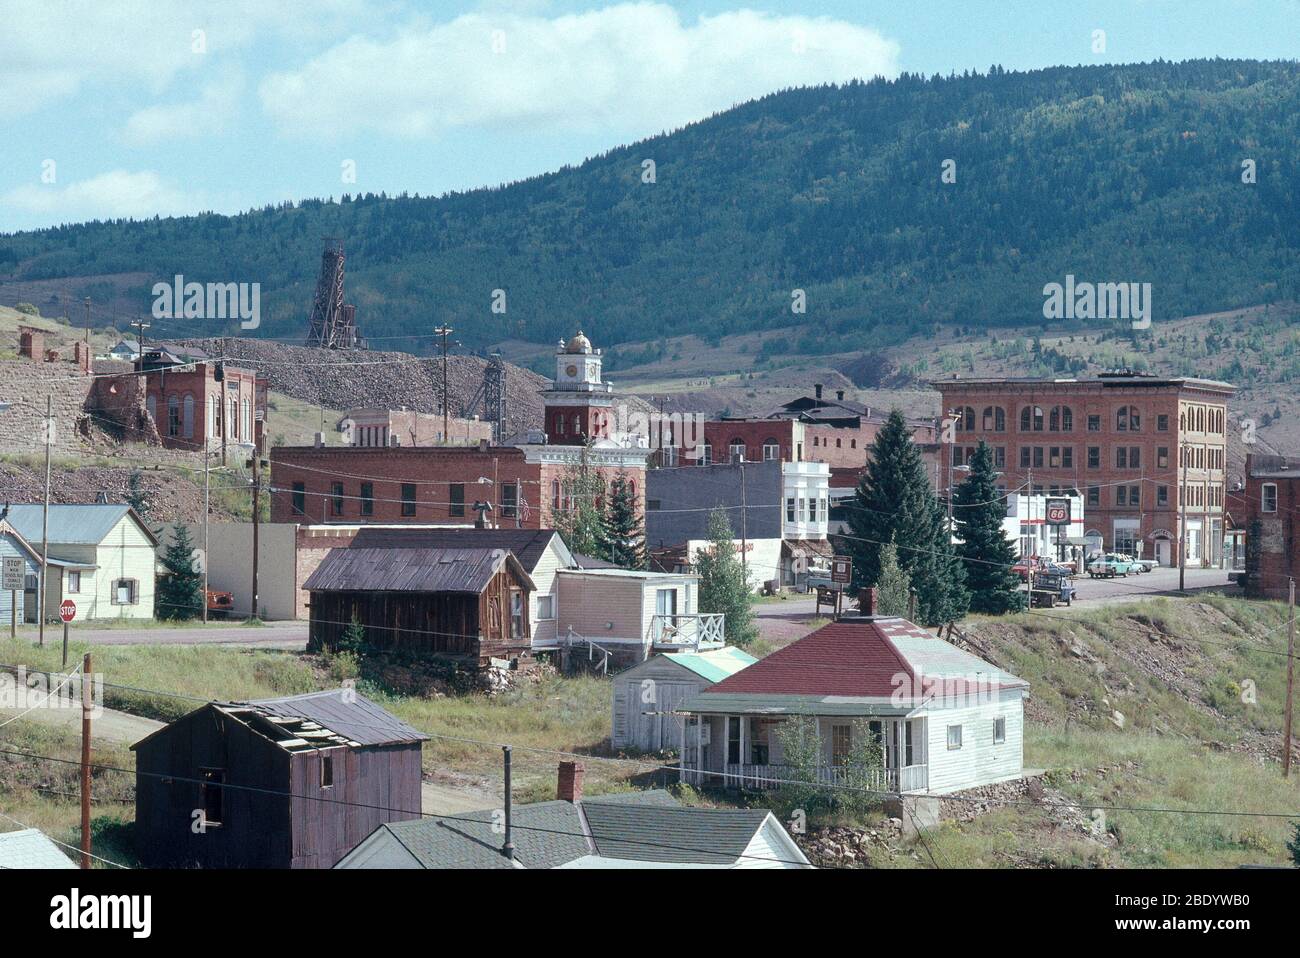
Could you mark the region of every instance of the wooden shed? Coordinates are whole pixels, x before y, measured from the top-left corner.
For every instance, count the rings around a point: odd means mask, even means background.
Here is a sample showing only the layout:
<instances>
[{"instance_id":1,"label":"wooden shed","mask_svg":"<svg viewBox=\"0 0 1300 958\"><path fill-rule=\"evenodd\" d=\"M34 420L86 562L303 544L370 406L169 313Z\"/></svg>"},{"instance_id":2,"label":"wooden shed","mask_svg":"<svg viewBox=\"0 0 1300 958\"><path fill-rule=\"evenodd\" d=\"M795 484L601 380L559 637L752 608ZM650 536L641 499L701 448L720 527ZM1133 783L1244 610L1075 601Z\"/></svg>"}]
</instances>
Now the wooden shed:
<instances>
[{"instance_id":1,"label":"wooden shed","mask_svg":"<svg viewBox=\"0 0 1300 958\"><path fill-rule=\"evenodd\" d=\"M680 747L682 719L672 714L680 703L758 660L738 648L728 647L697 653L668 653L655 655L643 662L616 675L613 682L613 698L612 745L616 748L632 748L649 751Z\"/></svg>"},{"instance_id":2,"label":"wooden shed","mask_svg":"<svg viewBox=\"0 0 1300 958\"><path fill-rule=\"evenodd\" d=\"M480 548L375 548L354 546L332 550L303 585L310 593L309 649L334 648L353 619L364 627L367 643L382 648L399 648L442 656L485 667L492 657L506 659L530 652L529 594L535 589L532 579L509 550Z\"/></svg>"},{"instance_id":3,"label":"wooden shed","mask_svg":"<svg viewBox=\"0 0 1300 958\"><path fill-rule=\"evenodd\" d=\"M148 867L258 868L328 868L380 825L421 817L421 745L427 737L349 688L271 700L204 705L136 743L136 842L141 861Z\"/></svg>"}]
</instances>

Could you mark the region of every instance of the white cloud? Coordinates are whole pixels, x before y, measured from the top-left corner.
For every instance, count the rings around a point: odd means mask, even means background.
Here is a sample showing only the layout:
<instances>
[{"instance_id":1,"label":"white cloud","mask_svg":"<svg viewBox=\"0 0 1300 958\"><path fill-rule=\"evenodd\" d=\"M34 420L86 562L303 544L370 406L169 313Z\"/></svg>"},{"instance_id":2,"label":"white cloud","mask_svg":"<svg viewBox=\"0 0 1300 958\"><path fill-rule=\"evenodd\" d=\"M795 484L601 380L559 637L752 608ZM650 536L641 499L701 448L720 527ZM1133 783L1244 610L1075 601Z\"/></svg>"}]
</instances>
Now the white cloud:
<instances>
[{"instance_id":1,"label":"white cloud","mask_svg":"<svg viewBox=\"0 0 1300 958\"><path fill-rule=\"evenodd\" d=\"M0 0L0 117L24 115L94 86L113 84L143 85L151 93L160 94L177 75L212 69L214 59L245 49L267 36L284 36L294 41L327 42L344 35L349 23L366 22L372 0L316 0L312 2L268 2L264 0L225 0L218 4L197 0L111 0L41 0ZM195 52L195 30L203 30L203 53Z\"/></svg>"},{"instance_id":2,"label":"white cloud","mask_svg":"<svg viewBox=\"0 0 1300 958\"><path fill-rule=\"evenodd\" d=\"M826 17L779 16L742 9L684 23L671 6L649 2L616 5L589 12L549 18L511 12L470 14L383 40L354 36L308 61L299 69L271 74L259 87L263 107L285 130L316 135L334 129L345 135L367 130L412 138L433 137L453 128L528 125L538 128L597 129L619 136L653 134L784 87L897 74L898 46L873 29ZM493 52L494 30L504 42L503 52Z\"/></svg>"},{"instance_id":3,"label":"white cloud","mask_svg":"<svg viewBox=\"0 0 1300 958\"><path fill-rule=\"evenodd\" d=\"M242 77L238 70L224 71L220 78L204 87L198 99L185 102L151 106L137 111L128 118L123 135L126 142L134 146L146 146L161 142L170 142L202 136L220 135L230 127L237 114L239 97L244 85Z\"/></svg>"},{"instance_id":4,"label":"white cloud","mask_svg":"<svg viewBox=\"0 0 1300 958\"><path fill-rule=\"evenodd\" d=\"M210 207L200 194L188 194L167 183L153 171L114 170L63 186L40 184L26 184L12 190L0 197L0 209L9 207L24 213L37 215L46 223L129 217L139 218L193 213Z\"/></svg>"}]
</instances>

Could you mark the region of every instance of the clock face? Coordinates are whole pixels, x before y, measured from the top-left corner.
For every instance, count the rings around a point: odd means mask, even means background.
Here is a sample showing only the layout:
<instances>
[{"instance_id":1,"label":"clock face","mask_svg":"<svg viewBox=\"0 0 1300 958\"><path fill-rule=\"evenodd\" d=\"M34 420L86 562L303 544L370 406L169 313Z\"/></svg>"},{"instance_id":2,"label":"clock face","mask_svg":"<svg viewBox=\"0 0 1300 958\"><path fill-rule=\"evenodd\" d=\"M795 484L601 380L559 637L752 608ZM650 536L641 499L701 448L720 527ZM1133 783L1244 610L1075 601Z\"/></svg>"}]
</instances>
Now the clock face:
<instances>
[{"instance_id":1,"label":"clock face","mask_svg":"<svg viewBox=\"0 0 1300 958\"><path fill-rule=\"evenodd\" d=\"M577 373L577 369L576 365L571 364L566 367L566 374L570 377L574 377Z\"/></svg>"}]
</instances>

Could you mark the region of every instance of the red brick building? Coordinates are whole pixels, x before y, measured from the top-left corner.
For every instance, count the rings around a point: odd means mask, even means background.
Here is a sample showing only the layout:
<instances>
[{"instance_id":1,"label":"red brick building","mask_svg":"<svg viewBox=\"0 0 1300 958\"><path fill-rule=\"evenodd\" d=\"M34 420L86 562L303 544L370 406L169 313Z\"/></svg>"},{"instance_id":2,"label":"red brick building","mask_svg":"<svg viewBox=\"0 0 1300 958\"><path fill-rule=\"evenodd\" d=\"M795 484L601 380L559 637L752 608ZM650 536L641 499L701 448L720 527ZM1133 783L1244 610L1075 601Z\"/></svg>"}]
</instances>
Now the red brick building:
<instances>
[{"instance_id":1,"label":"red brick building","mask_svg":"<svg viewBox=\"0 0 1300 958\"><path fill-rule=\"evenodd\" d=\"M615 394L601 378L601 355L580 331L568 344L561 342L557 354L557 377L552 387L544 392L546 434L534 433L508 445L490 446L485 440L476 446L276 447L271 454L272 522L404 522L472 524L477 517L475 502L491 504L490 518L500 525L537 528L552 526L551 513L572 508L565 480L584 457L608 485L620 471L627 475L643 508L647 447L624 444L609 438Z\"/></svg>"},{"instance_id":2,"label":"red brick building","mask_svg":"<svg viewBox=\"0 0 1300 958\"><path fill-rule=\"evenodd\" d=\"M940 488L947 489L982 439L991 446L1003 488L1052 494L1079 490L1084 500L1085 529L1091 546L1156 558L1162 565L1177 565L1180 511L1185 531L1188 565L1219 565L1224 532L1227 403L1236 387L1210 380L1117 373L1090 379L951 379L932 383L941 394L948 428L941 437Z\"/></svg>"},{"instance_id":3,"label":"red brick building","mask_svg":"<svg viewBox=\"0 0 1300 958\"><path fill-rule=\"evenodd\" d=\"M265 416L266 385L253 370L214 361L199 350L165 344L146 349L136 366L146 379L146 406L165 447L200 451L206 443L213 450L236 445L252 446L260 436Z\"/></svg>"},{"instance_id":4,"label":"red brick building","mask_svg":"<svg viewBox=\"0 0 1300 958\"><path fill-rule=\"evenodd\" d=\"M1239 499L1234 496L1234 509L1240 503L1241 513L1234 512L1233 517L1245 534L1245 567L1248 574L1248 590L1250 594L1280 600L1287 600L1289 578L1300 576L1300 541L1297 537L1297 511L1300 507L1300 460L1271 455L1248 455L1246 462L1246 486Z\"/></svg>"}]
</instances>

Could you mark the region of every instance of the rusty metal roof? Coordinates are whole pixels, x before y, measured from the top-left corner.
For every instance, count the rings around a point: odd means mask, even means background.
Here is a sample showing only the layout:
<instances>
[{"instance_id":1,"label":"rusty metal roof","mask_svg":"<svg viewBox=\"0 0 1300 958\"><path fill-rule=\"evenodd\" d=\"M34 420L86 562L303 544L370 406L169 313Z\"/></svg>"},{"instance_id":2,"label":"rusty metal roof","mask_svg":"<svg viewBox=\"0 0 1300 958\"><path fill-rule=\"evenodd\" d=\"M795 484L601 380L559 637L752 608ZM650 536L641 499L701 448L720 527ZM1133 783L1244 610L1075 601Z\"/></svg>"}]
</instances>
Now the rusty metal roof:
<instances>
[{"instance_id":1,"label":"rusty metal roof","mask_svg":"<svg viewBox=\"0 0 1300 958\"><path fill-rule=\"evenodd\" d=\"M480 594L504 564L509 564L530 589L535 588L530 577L510 551L498 548L465 549L445 548L358 548L355 544L349 547L333 549L304 583L303 588L309 591L443 592Z\"/></svg>"},{"instance_id":2,"label":"rusty metal roof","mask_svg":"<svg viewBox=\"0 0 1300 958\"><path fill-rule=\"evenodd\" d=\"M352 689L336 689L294 696L243 703L254 708L263 715L305 719L362 746L380 745L424 741L428 737Z\"/></svg>"},{"instance_id":3,"label":"rusty metal roof","mask_svg":"<svg viewBox=\"0 0 1300 958\"><path fill-rule=\"evenodd\" d=\"M529 574L536 569L547 548L554 541L564 565L572 565L572 557L556 531L552 529L409 528L363 527L356 534L351 544L352 548L429 549L498 549L512 552Z\"/></svg>"}]
</instances>

